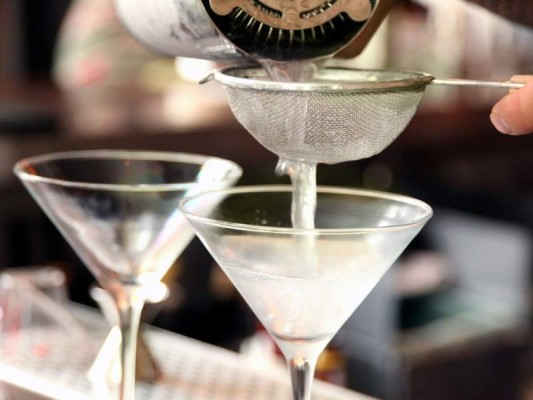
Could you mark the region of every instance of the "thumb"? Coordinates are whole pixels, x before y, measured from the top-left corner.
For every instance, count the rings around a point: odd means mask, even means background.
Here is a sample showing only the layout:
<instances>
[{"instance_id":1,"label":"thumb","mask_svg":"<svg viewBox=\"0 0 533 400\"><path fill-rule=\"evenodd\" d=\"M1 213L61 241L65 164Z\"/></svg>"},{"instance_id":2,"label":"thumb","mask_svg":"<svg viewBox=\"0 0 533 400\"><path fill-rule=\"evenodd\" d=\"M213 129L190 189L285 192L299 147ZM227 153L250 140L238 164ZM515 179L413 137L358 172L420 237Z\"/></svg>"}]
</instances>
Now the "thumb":
<instances>
[{"instance_id":1,"label":"thumb","mask_svg":"<svg viewBox=\"0 0 533 400\"><path fill-rule=\"evenodd\" d=\"M533 77L525 77L527 81L524 87L510 93L504 97L493 107L490 118L495 127L502 133L513 135L519 135L533 132ZM511 80L517 81L517 77L513 77Z\"/></svg>"}]
</instances>

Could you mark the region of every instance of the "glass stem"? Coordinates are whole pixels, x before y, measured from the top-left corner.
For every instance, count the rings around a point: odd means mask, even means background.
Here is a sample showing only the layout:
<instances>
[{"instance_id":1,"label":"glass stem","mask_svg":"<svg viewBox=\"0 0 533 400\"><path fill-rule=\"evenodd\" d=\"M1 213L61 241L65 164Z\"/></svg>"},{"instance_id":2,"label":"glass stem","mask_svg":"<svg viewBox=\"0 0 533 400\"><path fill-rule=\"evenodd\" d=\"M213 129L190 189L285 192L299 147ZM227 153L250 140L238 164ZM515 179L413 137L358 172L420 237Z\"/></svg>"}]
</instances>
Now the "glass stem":
<instances>
[{"instance_id":1,"label":"glass stem","mask_svg":"<svg viewBox=\"0 0 533 400\"><path fill-rule=\"evenodd\" d=\"M144 302L141 297L137 295L136 290L127 290L126 288L124 295L117 299L117 305L119 316L119 325L121 333L120 363L121 365L121 376L119 388L119 400L133 400L134 398L136 371L136 361L137 339L140 324L140 320Z\"/></svg>"},{"instance_id":2,"label":"glass stem","mask_svg":"<svg viewBox=\"0 0 533 400\"><path fill-rule=\"evenodd\" d=\"M294 400L311 400L311 394L312 384L314 376L316 363L316 359L302 358L293 358L288 361L291 376L293 395Z\"/></svg>"}]
</instances>

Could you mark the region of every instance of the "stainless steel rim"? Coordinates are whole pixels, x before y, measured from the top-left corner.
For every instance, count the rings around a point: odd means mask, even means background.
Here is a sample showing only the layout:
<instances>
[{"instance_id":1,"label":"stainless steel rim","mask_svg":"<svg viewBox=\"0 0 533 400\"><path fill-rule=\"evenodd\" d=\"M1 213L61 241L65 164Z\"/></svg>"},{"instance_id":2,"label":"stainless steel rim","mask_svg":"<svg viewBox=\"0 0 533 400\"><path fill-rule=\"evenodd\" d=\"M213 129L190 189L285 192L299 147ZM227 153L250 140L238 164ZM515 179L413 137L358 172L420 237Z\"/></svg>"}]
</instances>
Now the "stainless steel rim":
<instances>
[{"instance_id":1,"label":"stainless steel rim","mask_svg":"<svg viewBox=\"0 0 533 400\"><path fill-rule=\"evenodd\" d=\"M427 73L412 71L396 71L365 69L333 68L327 68L320 70L317 80L312 82L282 82L272 81L267 78L265 71L261 68L226 67L213 72L213 78L226 87L251 90L290 92L356 92L388 91L397 90L422 90L433 81L434 77ZM335 79L335 76L351 74L368 78L359 80L347 80Z\"/></svg>"}]
</instances>

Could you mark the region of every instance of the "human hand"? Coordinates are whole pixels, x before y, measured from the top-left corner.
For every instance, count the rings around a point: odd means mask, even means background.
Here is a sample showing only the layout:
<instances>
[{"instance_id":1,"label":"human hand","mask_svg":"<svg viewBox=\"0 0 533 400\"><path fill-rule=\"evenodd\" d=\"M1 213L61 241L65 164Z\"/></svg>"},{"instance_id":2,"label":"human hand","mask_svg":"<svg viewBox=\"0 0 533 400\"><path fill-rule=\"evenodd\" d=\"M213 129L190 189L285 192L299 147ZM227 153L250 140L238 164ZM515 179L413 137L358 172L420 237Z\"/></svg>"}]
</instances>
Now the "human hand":
<instances>
[{"instance_id":1,"label":"human hand","mask_svg":"<svg viewBox=\"0 0 533 400\"><path fill-rule=\"evenodd\" d=\"M511 91L496 104L491 111L490 118L496 129L502 133L512 135L520 135L533 132L533 76L516 75L511 78L511 81L518 82L526 82L525 86L520 89Z\"/></svg>"}]
</instances>

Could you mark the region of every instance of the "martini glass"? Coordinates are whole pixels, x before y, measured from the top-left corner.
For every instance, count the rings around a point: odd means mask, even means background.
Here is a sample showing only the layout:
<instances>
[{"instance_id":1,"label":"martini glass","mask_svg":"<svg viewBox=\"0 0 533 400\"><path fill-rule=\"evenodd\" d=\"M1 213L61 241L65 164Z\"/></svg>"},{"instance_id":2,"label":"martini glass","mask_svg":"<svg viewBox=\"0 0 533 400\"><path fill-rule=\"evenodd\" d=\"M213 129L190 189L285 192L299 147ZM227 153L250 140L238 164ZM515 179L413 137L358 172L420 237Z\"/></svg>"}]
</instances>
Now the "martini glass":
<instances>
[{"instance_id":1,"label":"martini glass","mask_svg":"<svg viewBox=\"0 0 533 400\"><path fill-rule=\"evenodd\" d=\"M116 303L119 315L119 325L122 336L120 356L122 371L118 396L122 400L134 399L136 343L141 311L151 292L160 288L160 280L194 235L178 208L179 201L184 197L207 190L220 189L234 184L241 174L241 168L232 162L212 157L175 153L101 150L70 152L38 156L19 161L14 168L14 172L105 290L109 292Z\"/></svg>"},{"instance_id":2,"label":"martini glass","mask_svg":"<svg viewBox=\"0 0 533 400\"><path fill-rule=\"evenodd\" d=\"M432 215L432 209L423 202L403 196L371 191L326 187L317 188L316 229L294 229L291 223L292 188L287 186L256 186L215 191L190 197L181 202L180 208L197 234L279 346L288 363L291 375L294 400L309 400L316 361L319 355L334 335L367 295ZM205 204L218 204L207 208Z\"/></svg>"}]
</instances>

